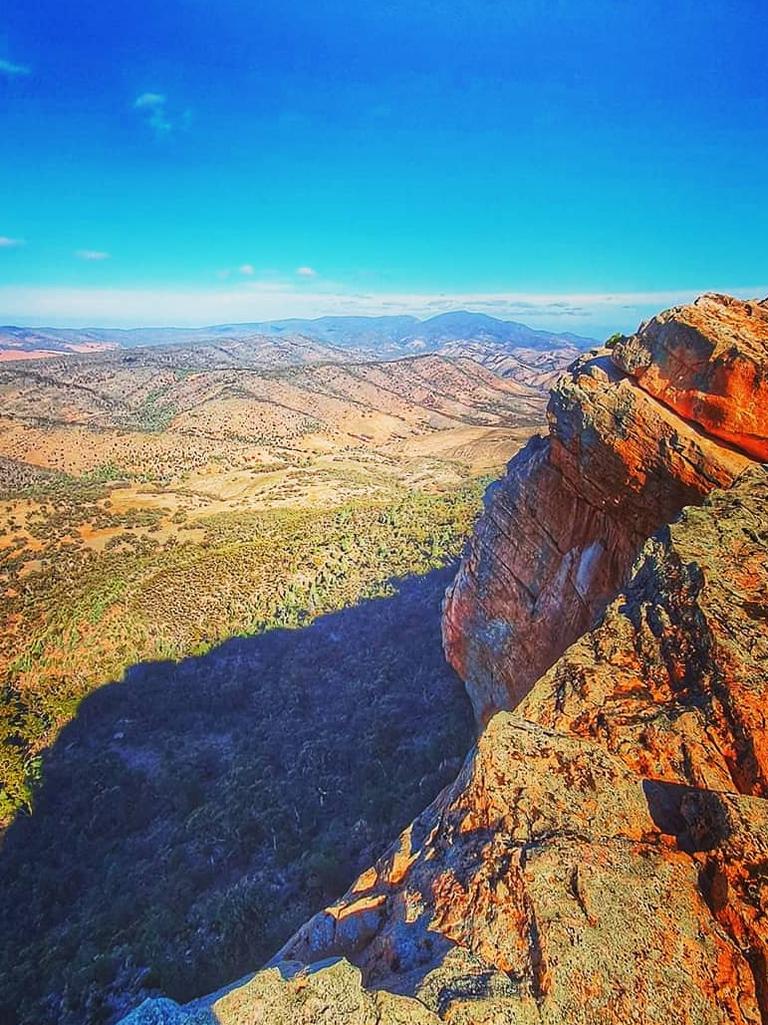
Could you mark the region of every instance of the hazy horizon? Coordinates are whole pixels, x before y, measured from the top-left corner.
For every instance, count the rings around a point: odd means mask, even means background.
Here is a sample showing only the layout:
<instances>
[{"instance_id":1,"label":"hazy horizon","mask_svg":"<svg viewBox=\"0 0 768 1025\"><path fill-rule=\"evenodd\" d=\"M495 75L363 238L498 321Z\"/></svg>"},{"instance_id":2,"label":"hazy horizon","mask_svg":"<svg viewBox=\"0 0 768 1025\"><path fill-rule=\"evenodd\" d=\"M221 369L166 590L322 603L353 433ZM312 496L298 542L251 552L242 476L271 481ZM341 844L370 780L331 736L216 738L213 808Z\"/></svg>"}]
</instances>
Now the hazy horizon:
<instances>
[{"instance_id":1,"label":"hazy horizon","mask_svg":"<svg viewBox=\"0 0 768 1025\"><path fill-rule=\"evenodd\" d=\"M448 298L425 300L421 306L415 296L407 303L359 303L337 298L309 307L309 312L295 311L263 316L245 316L252 311L247 303L214 303L207 307L205 295L189 293L186 307L208 309L212 315L219 309L223 316L180 316L174 319L115 315L117 310L134 308L135 296L123 293L101 293L96 309L103 311L91 320L75 314L55 315L56 306L51 307L51 315L13 316L13 307L0 307L0 326L34 329L55 328L73 330L141 330L175 328L195 330L224 324L243 325L292 320L314 321L328 317L358 317L411 316L422 322L440 314L462 312L491 316L499 320L517 322L536 330L579 335L598 340L616 332L631 333L639 324L664 308L689 302L705 292L722 292L746 299L762 299L768 295L768 285L743 288L713 288L685 290L645 295L541 297L538 303L532 297L515 305L509 300L490 298L483 304L456 304ZM26 293L15 290L22 299Z\"/></svg>"}]
</instances>

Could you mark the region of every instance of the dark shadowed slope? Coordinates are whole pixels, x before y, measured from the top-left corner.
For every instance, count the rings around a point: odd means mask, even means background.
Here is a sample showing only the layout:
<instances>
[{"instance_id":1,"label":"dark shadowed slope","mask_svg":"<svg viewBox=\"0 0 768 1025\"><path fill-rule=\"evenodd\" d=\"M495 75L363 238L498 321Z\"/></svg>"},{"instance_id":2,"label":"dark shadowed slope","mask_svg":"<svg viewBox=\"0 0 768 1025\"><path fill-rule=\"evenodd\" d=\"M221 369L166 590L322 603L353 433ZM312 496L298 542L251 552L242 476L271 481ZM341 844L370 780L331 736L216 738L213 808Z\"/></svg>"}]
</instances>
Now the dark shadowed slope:
<instances>
[{"instance_id":1,"label":"dark shadowed slope","mask_svg":"<svg viewBox=\"0 0 768 1025\"><path fill-rule=\"evenodd\" d=\"M76 1025L109 1021L158 988L184 1001L219 986L266 959L305 918L342 892L357 872L382 852L390 838L455 775L471 735L470 711L461 684L442 658L439 627L441 598L453 568L402 581L393 597L372 600L320 619L308 628L229 641L200 659L136 666L122 683L104 687L87 699L44 761L44 783L31 816L19 818L7 833L1 853L0 1021Z\"/></svg>"}]
</instances>

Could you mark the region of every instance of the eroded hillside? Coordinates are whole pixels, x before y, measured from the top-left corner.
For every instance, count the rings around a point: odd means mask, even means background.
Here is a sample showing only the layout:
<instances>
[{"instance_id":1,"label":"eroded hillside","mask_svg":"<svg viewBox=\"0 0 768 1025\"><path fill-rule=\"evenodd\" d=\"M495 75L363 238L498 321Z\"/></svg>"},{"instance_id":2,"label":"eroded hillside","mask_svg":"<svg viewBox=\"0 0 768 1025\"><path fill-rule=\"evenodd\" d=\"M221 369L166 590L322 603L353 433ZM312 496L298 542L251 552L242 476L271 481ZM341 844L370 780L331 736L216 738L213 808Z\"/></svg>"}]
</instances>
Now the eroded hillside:
<instances>
[{"instance_id":1,"label":"eroded hillside","mask_svg":"<svg viewBox=\"0 0 768 1025\"><path fill-rule=\"evenodd\" d=\"M4 623L0 641L0 820L3 826L0 967L0 1020L101 1025L160 988L183 1000L218 986L270 955L308 916L336 897L402 826L453 777L471 736L470 715L460 683L440 654L441 594L476 516L487 479L545 422L542 391L498 376L466 358L425 355L390 361L356 362L327 344L226 339L214 346L163 346L5 364L0 375L3 417L0 432L0 600ZM436 704L443 726L422 734L419 724Z\"/></svg>"}]
</instances>

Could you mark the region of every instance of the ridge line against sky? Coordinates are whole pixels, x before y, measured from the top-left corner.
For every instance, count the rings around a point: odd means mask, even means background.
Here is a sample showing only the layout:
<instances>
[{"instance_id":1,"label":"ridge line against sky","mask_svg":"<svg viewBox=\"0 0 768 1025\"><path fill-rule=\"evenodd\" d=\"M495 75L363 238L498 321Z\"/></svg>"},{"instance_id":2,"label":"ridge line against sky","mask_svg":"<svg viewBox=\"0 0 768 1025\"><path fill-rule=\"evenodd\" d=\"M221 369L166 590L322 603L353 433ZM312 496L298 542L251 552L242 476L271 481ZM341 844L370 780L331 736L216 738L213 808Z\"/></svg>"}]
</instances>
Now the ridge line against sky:
<instances>
[{"instance_id":1,"label":"ridge line against sky","mask_svg":"<svg viewBox=\"0 0 768 1025\"><path fill-rule=\"evenodd\" d=\"M158 289L91 289L0 286L0 323L31 327L200 327L223 323L244 323L295 318L309 319L329 315L372 316L410 314L422 318L456 310L484 313L502 319L520 320L538 328L597 337L619 331L631 331L642 320L667 307L687 302L706 291L720 291L750 300L768 297L768 285L720 288L682 289L648 292L606 293L369 293L338 290L338 286L311 290L297 288L292 282L252 281L234 288L174 290ZM24 312L30 308L36 310L32 318Z\"/></svg>"},{"instance_id":2,"label":"ridge line against sky","mask_svg":"<svg viewBox=\"0 0 768 1025\"><path fill-rule=\"evenodd\" d=\"M619 4L606 0L516 0L515 4L426 0L263 0L258 5L200 0L100 0L6 0L0 31L0 319L25 324L183 325L341 313L433 312L464 307L591 334L633 327L638 318L706 290L762 295L750 282L768 282L768 71L768 24L761 0L685 0Z\"/></svg>"}]
</instances>

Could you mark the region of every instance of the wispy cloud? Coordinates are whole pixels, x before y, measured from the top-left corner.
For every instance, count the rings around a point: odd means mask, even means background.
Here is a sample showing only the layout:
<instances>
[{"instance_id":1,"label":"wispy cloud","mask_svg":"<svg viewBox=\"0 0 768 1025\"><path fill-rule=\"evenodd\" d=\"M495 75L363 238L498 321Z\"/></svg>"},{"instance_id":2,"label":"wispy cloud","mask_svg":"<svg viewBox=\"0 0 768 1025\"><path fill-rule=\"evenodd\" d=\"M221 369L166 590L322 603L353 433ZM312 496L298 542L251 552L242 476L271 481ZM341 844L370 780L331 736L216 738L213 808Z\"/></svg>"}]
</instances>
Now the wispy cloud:
<instances>
[{"instance_id":1,"label":"wispy cloud","mask_svg":"<svg viewBox=\"0 0 768 1025\"><path fill-rule=\"evenodd\" d=\"M178 130L188 129L192 123L193 115L190 109L179 110L169 103L166 94L152 91L148 91L139 95L134 101L133 108L141 114L145 122L158 138L165 137Z\"/></svg>"},{"instance_id":2,"label":"wispy cloud","mask_svg":"<svg viewBox=\"0 0 768 1025\"><path fill-rule=\"evenodd\" d=\"M142 112L145 117L146 122L157 136L164 136L170 133L174 126L167 113L167 97L163 93L147 91L141 94L135 100L133 105L134 109Z\"/></svg>"},{"instance_id":3,"label":"wispy cloud","mask_svg":"<svg viewBox=\"0 0 768 1025\"><path fill-rule=\"evenodd\" d=\"M23 245L24 241L21 239L4 236L0 236L0 248L15 248Z\"/></svg>"},{"instance_id":4,"label":"wispy cloud","mask_svg":"<svg viewBox=\"0 0 768 1025\"><path fill-rule=\"evenodd\" d=\"M0 58L0 75L12 78L30 75L32 71L28 66L14 63L8 60Z\"/></svg>"},{"instance_id":5,"label":"wispy cloud","mask_svg":"<svg viewBox=\"0 0 768 1025\"><path fill-rule=\"evenodd\" d=\"M79 258L86 261L102 261L110 258L110 254L107 252L99 250L87 249L80 249L75 252L75 255Z\"/></svg>"},{"instance_id":6,"label":"wispy cloud","mask_svg":"<svg viewBox=\"0 0 768 1025\"><path fill-rule=\"evenodd\" d=\"M296 275L307 278L312 278L317 276L317 271L310 266L303 265L305 266L299 266L296 270Z\"/></svg>"},{"instance_id":7,"label":"wispy cloud","mask_svg":"<svg viewBox=\"0 0 768 1025\"><path fill-rule=\"evenodd\" d=\"M240 274L246 276L253 276L255 272L254 265L247 263L241 265L238 269Z\"/></svg>"}]
</instances>

